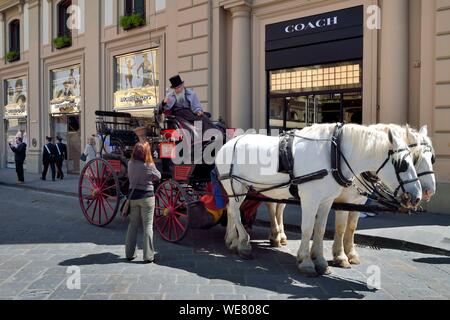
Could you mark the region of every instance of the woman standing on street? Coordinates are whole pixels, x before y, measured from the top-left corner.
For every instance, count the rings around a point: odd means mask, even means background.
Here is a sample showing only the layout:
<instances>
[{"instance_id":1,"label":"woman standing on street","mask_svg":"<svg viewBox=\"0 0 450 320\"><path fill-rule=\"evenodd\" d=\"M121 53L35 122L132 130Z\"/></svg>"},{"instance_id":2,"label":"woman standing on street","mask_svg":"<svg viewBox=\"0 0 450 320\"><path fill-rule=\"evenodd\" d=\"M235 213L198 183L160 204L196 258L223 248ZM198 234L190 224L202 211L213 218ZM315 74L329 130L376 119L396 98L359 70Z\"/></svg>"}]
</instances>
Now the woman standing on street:
<instances>
[{"instance_id":1,"label":"woman standing on street","mask_svg":"<svg viewBox=\"0 0 450 320\"><path fill-rule=\"evenodd\" d=\"M136 254L137 230L142 220L144 233L143 242L143 258L145 263L151 263L154 261L155 251L153 240L153 219L155 207L155 199L153 182L157 181L161 179L161 173L157 170L152 157L150 144L147 142L135 144L131 159L128 165L128 174L130 185L131 194L129 198L130 200L130 213L129 217L130 221L126 237L126 257L129 262L136 258Z\"/></svg>"},{"instance_id":2,"label":"woman standing on street","mask_svg":"<svg viewBox=\"0 0 450 320\"><path fill-rule=\"evenodd\" d=\"M95 137L93 136L89 137L88 137L86 146L85 147L84 152L83 152L86 157L86 159L85 163L87 163L96 158L97 154L96 149L95 150L96 146Z\"/></svg>"}]
</instances>

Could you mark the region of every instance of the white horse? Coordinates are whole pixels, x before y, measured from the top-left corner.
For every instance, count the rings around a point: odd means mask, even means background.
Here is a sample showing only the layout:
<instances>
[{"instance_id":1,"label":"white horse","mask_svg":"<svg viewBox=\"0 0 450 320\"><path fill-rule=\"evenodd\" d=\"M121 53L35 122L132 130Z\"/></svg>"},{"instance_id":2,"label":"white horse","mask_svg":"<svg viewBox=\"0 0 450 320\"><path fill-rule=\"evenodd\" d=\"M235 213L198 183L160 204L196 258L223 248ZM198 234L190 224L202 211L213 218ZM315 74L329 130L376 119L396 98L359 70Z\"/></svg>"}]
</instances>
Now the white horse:
<instances>
[{"instance_id":1,"label":"white horse","mask_svg":"<svg viewBox=\"0 0 450 320\"><path fill-rule=\"evenodd\" d=\"M388 129L394 130L400 134L406 143L411 146L411 150L416 168L423 192L423 200L429 201L436 191L436 180L433 171L434 153L432 143L427 134L427 127L422 127L419 133L411 131L408 127L404 128L394 125L378 125L373 127L377 130L387 131ZM350 268L353 263L355 265L360 264L360 259L354 244L354 235L357 228L359 217L359 212L336 211L335 230L335 234L332 252L335 266L346 268ZM363 204L367 201L366 197L360 195L356 189L352 187L344 190L340 197L336 200L337 202L348 203Z\"/></svg>"},{"instance_id":2,"label":"white horse","mask_svg":"<svg viewBox=\"0 0 450 320\"><path fill-rule=\"evenodd\" d=\"M230 141L217 153L216 164L224 189L231 198L228 207L228 222L225 243L232 250L236 250L243 258L251 256L250 238L241 221L239 209L250 187L270 198L283 200L291 197L288 186L266 191L269 186L276 187L289 182L291 177L269 170L259 163L249 163L246 154L278 154L279 138L259 135L243 135ZM379 176L388 187L394 190L398 185L403 185L400 195L405 206L412 207L418 205L422 196L422 191L408 146L390 130L388 134L370 128L354 125L348 125L343 128L341 152L349 162L353 172L346 165L342 169L343 174L349 178L367 171L379 171ZM333 203L344 189L334 179L331 174L322 179L309 182L298 186L298 194L301 199L302 213L302 239L297 258L300 272L307 274L324 274L329 271L327 262L323 255L323 239L327 217ZM295 132L293 148L294 160L294 176L301 177L325 169L330 171L330 147L335 125L316 125ZM271 159L276 165L271 167L278 168L278 156ZM313 246L310 252L310 241L314 230ZM400 166L406 170L399 170Z\"/></svg>"},{"instance_id":3,"label":"white horse","mask_svg":"<svg viewBox=\"0 0 450 320\"><path fill-rule=\"evenodd\" d=\"M429 201L436 191L436 179L433 171L434 153L433 145L428 135L426 126L422 127L419 133L412 130L407 126L403 127L396 125L387 125L382 124L369 127L377 130L387 132L391 130L395 131L411 148L415 166L423 192L423 200ZM335 235L333 249L334 264L339 267L348 268L353 264L359 264L360 260L355 248L354 241L354 235L357 228L359 217L359 212L336 211L335 230ZM278 204L268 203L269 213L271 224L271 232L269 239L272 246L279 247L287 244L287 237L284 231L283 214L286 204ZM363 204L367 201L367 198L361 195L355 187L344 189L342 194L336 199L336 202L344 203ZM362 189L365 189L356 180L355 184Z\"/></svg>"}]
</instances>

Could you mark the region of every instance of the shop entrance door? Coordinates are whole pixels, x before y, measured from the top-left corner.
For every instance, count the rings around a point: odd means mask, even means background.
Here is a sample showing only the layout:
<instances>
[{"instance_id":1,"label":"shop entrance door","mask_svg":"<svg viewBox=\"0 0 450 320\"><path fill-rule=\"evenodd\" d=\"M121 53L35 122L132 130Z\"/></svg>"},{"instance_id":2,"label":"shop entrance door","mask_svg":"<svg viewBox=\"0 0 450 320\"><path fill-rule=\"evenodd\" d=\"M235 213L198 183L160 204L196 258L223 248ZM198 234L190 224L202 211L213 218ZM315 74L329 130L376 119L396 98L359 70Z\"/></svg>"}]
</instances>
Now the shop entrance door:
<instances>
[{"instance_id":1,"label":"shop entrance door","mask_svg":"<svg viewBox=\"0 0 450 320\"><path fill-rule=\"evenodd\" d=\"M63 138L63 142L67 144L68 154L68 160L65 162L63 170L65 170L69 173L74 174L79 174L80 170L81 141L80 122L80 115L62 115L64 116L54 117L53 120L53 135L55 138L59 136L59 137Z\"/></svg>"}]
</instances>

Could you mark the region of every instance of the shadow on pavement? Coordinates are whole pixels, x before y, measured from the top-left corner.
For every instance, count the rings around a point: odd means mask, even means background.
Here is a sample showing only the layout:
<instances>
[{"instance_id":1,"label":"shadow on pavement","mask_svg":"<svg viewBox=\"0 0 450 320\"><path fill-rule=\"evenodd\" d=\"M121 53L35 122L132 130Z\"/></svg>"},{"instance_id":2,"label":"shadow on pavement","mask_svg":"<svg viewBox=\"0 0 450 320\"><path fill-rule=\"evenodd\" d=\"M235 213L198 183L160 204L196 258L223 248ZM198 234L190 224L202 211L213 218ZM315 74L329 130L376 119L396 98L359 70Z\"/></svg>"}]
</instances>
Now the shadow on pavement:
<instances>
[{"instance_id":1,"label":"shadow on pavement","mask_svg":"<svg viewBox=\"0 0 450 320\"><path fill-rule=\"evenodd\" d=\"M421 263L431 264L438 265L450 265L450 257L430 257L428 258L423 258L413 259L414 262Z\"/></svg>"}]
</instances>

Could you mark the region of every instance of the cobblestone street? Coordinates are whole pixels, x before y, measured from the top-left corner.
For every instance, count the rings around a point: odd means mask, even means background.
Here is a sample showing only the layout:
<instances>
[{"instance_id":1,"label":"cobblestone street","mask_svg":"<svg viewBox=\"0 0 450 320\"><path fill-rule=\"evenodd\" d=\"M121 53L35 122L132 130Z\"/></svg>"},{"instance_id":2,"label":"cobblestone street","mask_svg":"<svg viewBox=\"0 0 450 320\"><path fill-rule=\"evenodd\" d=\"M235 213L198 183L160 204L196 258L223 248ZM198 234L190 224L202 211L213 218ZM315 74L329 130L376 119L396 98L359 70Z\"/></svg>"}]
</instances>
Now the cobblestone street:
<instances>
[{"instance_id":1,"label":"cobblestone street","mask_svg":"<svg viewBox=\"0 0 450 320\"><path fill-rule=\"evenodd\" d=\"M304 277L297 272L295 256L300 243L298 234L289 234L289 245L282 249L271 249L266 240L269 229L257 227L251 233L255 259L246 262L226 250L223 239L225 230L221 225L206 231L192 230L181 244L168 244L155 235L158 254L156 264L142 265L142 250L135 263L126 262L124 258L124 240L127 225L118 218L107 228L96 228L86 222L81 212L76 198L0 186L1 197L0 215L0 299L231 299L254 300L283 299L450 299L450 258L388 249L359 248L362 264L350 270L333 269L330 276L315 278ZM69 290L67 284L69 266L78 266L81 270L81 289ZM380 269L381 289L370 289L367 285L367 279L372 275L373 265ZM331 241L325 241L326 258L331 259Z\"/></svg>"}]
</instances>

